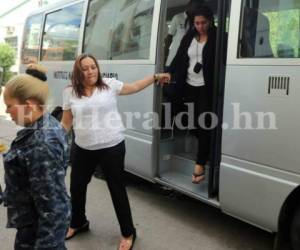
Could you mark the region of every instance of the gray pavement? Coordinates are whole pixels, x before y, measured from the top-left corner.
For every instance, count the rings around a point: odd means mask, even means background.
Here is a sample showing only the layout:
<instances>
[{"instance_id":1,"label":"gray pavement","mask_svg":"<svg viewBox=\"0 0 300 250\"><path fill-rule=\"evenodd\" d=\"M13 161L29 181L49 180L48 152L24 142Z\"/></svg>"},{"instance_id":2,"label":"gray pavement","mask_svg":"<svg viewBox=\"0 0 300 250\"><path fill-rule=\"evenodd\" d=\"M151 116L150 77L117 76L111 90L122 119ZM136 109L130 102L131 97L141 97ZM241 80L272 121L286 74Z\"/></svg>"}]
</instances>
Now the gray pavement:
<instances>
[{"instance_id":1,"label":"gray pavement","mask_svg":"<svg viewBox=\"0 0 300 250\"><path fill-rule=\"evenodd\" d=\"M271 250L273 241L272 235L235 219L222 213L218 210L182 195L174 192L164 190L158 186L136 178L129 178L128 183L128 191L132 208L133 216L138 235L135 250L256 250ZM94 178L89 187L87 205L87 214L90 221L91 231L81 235L67 242L68 249L81 250L116 250L120 235L118 225L107 188L104 181ZM0 250L9 250L13 249L13 245L15 230L11 229L5 229L6 215L6 209L0 206ZM0 102L0 141L9 144L17 130L13 123L4 114L4 107L2 102ZM0 182L3 188L3 168L2 159L0 159ZM66 179L68 187L69 185L69 172Z\"/></svg>"}]
</instances>

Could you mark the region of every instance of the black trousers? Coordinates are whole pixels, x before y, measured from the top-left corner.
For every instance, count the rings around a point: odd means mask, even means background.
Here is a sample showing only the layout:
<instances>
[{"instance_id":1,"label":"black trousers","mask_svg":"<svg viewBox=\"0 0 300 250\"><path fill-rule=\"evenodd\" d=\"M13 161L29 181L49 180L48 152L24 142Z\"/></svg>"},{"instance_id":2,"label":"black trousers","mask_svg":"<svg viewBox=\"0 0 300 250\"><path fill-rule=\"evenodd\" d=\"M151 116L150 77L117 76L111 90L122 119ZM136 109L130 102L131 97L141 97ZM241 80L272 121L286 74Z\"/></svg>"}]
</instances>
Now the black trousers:
<instances>
[{"instance_id":1,"label":"black trousers","mask_svg":"<svg viewBox=\"0 0 300 250\"><path fill-rule=\"evenodd\" d=\"M85 150L74 143L73 145L71 163L72 163L71 178L71 189L72 213L71 228L77 228L83 225L87 220L85 211L87 187L95 170L97 165L100 165L103 171L111 196L113 204L120 226L122 235L125 237L132 235L135 229L133 223L129 201L123 179L124 175L125 143L124 141L117 145L109 148L97 150Z\"/></svg>"},{"instance_id":2,"label":"black trousers","mask_svg":"<svg viewBox=\"0 0 300 250\"><path fill-rule=\"evenodd\" d=\"M203 120L200 117L202 114L207 112L211 112L211 98L208 90L206 86L200 86L198 87L192 86L186 83L184 90L184 105L187 110L187 104L192 104L194 109L193 118L194 116L193 127L195 128L190 129L193 134L197 137L198 143L197 156L196 160L196 164L205 165L209 158L210 150L210 146L211 130L209 129L211 124L211 116L209 115L202 116ZM199 118L201 119L199 123Z\"/></svg>"},{"instance_id":3,"label":"black trousers","mask_svg":"<svg viewBox=\"0 0 300 250\"><path fill-rule=\"evenodd\" d=\"M15 240L14 249L17 250L34 250L35 248L36 241L37 225L30 225L32 226L28 226L21 228L17 229L17 232ZM52 248L44 248L42 249L49 250L64 250L68 249L65 246L65 245L63 241L62 243L55 247L56 248L50 247Z\"/></svg>"}]
</instances>

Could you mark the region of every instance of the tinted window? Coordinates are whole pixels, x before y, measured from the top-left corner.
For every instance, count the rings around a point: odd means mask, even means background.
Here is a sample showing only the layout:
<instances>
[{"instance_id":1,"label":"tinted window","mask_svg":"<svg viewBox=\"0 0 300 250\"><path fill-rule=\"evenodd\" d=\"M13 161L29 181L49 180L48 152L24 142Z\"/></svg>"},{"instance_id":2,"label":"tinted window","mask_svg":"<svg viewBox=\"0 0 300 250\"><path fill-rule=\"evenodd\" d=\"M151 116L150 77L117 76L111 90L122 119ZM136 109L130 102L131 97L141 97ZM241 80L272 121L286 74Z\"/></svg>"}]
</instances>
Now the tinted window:
<instances>
[{"instance_id":1,"label":"tinted window","mask_svg":"<svg viewBox=\"0 0 300 250\"><path fill-rule=\"evenodd\" d=\"M73 5L51 13L46 16L45 26L43 35L42 56L41 60L50 61L61 61L74 60L77 56L78 47L79 39L79 35L81 20L83 3Z\"/></svg>"},{"instance_id":2,"label":"tinted window","mask_svg":"<svg viewBox=\"0 0 300 250\"><path fill-rule=\"evenodd\" d=\"M34 16L33 16L28 19L25 25L24 36L24 38L22 46L22 63L27 64L27 63L36 62L38 61L39 50L40 34L42 23L42 14Z\"/></svg>"},{"instance_id":3,"label":"tinted window","mask_svg":"<svg viewBox=\"0 0 300 250\"><path fill-rule=\"evenodd\" d=\"M164 61L167 66L169 66L176 54L180 44L181 40L187 31L189 27L189 23L187 21L187 17L185 12L189 1L188 0L177 2L172 0L168 0L167 5L167 12L165 18L166 18L165 23L164 30L165 52L164 50L165 56Z\"/></svg>"},{"instance_id":4,"label":"tinted window","mask_svg":"<svg viewBox=\"0 0 300 250\"><path fill-rule=\"evenodd\" d=\"M111 1L103 0L92 0L89 6L88 15L86 24L84 46L84 51L93 54L96 58L101 59L110 59L110 55L111 35L113 27L113 21L115 13L115 9L118 2L117 0L109 0Z\"/></svg>"},{"instance_id":5,"label":"tinted window","mask_svg":"<svg viewBox=\"0 0 300 250\"><path fill-rule=\"evenodd\" d=\"M246 1L253 4L251 7L244 3L243 10L243 21L241 31L241 41L239 53L239 57L274 57L278 58L280 57L289 58L300 57L299 51L300 33L300 5L299 1L287 0L271 1L273 0L264 0L262 1Z\"/></svg>"},{"instance_id":6,"label":"tinted window","mask_svg":"<svg viewBox=\"0 0 300 250\"><path fill-rule=\"evenodd\" d=\"M149 59L153 11L154 7L154 1L150 0L109 0L93 0L90 4L88 14L84 46L84 51L95 55L98 59L107 60L121 60L144 59Z\"/></svg>"}]
</instances>

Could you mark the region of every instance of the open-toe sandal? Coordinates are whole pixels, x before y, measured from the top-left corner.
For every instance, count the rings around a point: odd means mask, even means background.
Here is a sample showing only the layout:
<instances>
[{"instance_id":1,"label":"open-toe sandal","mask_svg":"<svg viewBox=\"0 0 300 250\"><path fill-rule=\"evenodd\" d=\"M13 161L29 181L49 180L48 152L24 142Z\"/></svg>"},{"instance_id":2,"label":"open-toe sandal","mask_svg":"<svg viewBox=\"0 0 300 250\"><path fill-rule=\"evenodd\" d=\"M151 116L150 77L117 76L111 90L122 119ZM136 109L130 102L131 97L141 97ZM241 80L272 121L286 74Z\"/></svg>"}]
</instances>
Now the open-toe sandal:
<instances>
[{"instance_id":1,"label":"open-toe sandal","mask_svg":"<svg viewBox=\"0 0 300 250\"><path fill-rule=\"evenodd\" d=\"M193 173L193 177L196 179L199 177L205 176L205 170L202 171L202 172L198 174L199 173ZM205 178L201 178L201 179L197 181L198 180L193 180L192 183L197 184L201 183L204 179Z\"/></svg>"}]
</instances>

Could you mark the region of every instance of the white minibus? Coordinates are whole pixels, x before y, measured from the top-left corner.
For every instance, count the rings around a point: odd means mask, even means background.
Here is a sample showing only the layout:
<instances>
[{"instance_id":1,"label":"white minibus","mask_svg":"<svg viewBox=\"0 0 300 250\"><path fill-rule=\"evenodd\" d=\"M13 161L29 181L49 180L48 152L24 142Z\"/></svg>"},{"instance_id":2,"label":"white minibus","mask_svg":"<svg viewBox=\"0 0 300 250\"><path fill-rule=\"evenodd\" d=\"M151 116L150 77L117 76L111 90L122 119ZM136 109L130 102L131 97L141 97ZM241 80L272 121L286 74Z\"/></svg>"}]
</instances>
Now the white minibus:
<instances>
[{"instance_id":1,"label":"white minibus","mask_svg":"<svg viewBox=\"0 0 300 250\"><path fill-rule=\"evenodd\" d=\"M210 160L206 167L206 179L197 186L190 181L194 166L196 139L185 129L177 129L172 119L168 120L170 113L168 98L166 94L170 89L155 85L139 93L129 97L120 97L118 105L127 129L125 133L127 150L126 161L126 170L144 179L167 186L215 207L232 216L270 232L276 235L274 249L300 250L300 135L297 131L300 127L299 95L300 89L300 0L201 0L213 10L217 27L216 51L213 94L213 110L218 120L212 134L210 149ZM20 71L24 71L27 62L38 62L48 67L48 81L51 92L50 105L58 116L61 111L63 89L70 83L74 60L81 53L92 53L99 61L102 74L107 77L112 77L128 82L159 72L163 72L165 68L165 42L172 19L176 14L184 12L188 0L72 0L45 7L30 14L25 23Z\"/></svg>"}]
</instances>

